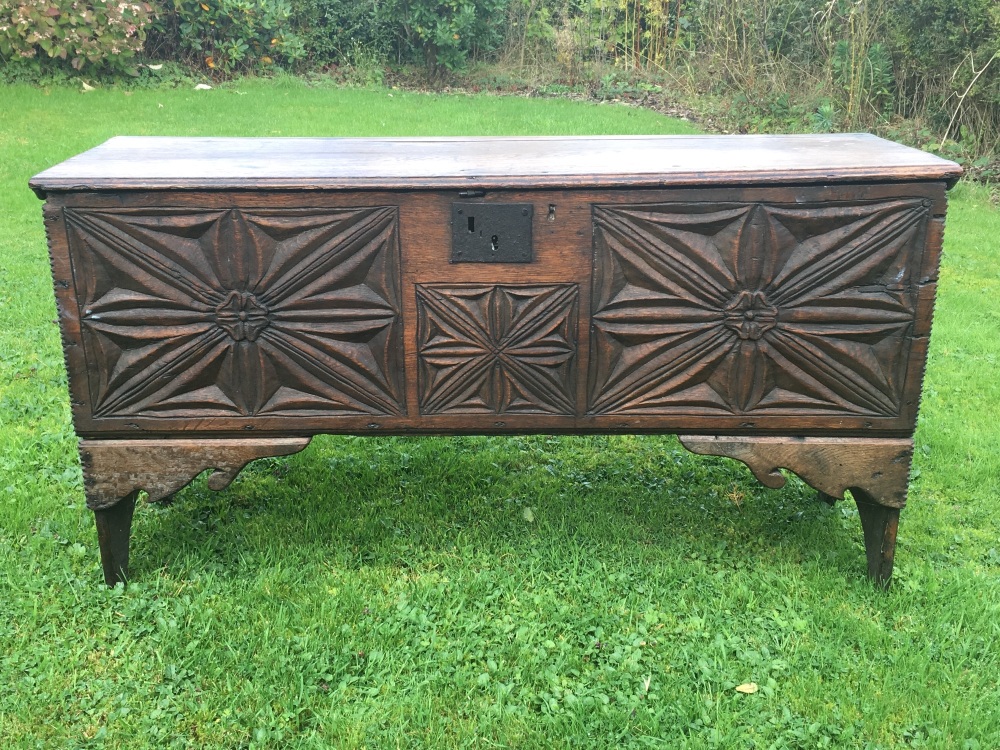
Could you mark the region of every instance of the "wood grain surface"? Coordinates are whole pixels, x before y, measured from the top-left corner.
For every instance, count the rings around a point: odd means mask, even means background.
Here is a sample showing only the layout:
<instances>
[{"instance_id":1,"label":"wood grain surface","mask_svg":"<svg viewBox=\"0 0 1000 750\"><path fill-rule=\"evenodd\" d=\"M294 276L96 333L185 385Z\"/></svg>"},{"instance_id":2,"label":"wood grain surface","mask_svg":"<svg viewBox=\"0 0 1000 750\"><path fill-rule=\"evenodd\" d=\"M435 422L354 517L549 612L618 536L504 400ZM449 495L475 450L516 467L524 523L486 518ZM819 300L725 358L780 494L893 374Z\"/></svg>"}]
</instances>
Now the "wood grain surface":
<instances>
[{"instance_id":1,"label":"wood grain surface","mask_svg":"<svg viewBox=\"0 0 1000 750\"><path fill-rule=\"evenodd\" d=\"M220 490L228 486L245 465L255 459L293 454L302 450L309 444L309 438L234 438L229 439L135 440L81 440L79 445L88 507L94 510L110 508L141 490L148 492L148 502L155 502L167 498L188 484L204 470L213 469L207 483L212 490Z\"/></svg>"},{"instance_id":2,"label":"wood grain surface","mask_svg":"<svg viewBox=\"0 0 1000 750\"><path fill-rule=\"evenodd\" d=\"M761 483L775 489L783 487L786 481L778 469L789 469L815 489L834 499L843 499L845 491L849 490L864 501L895 508L905 507L913 444L911 439L858 439L844 438L730 437L685 435L681 437L682 444L693 453L728 457L745 463Z\"/></svg>"},{"instance_id":3,"label":"wood grain surface","mask_svg":"<svg viewBox=\"0 0 1000 750\"><path fill-rule=\"evenodd\" d=\"M736 184L740 185L925 180L955 181L962 169L953 162L867 134L816 135L746 135L440 138L230 138L118 137L35 176L29 184L41 196L50 191L83 190L228 189L487 189L581 187L628 187Z\"/></svg>"},{"instance_id":4,"label":"wood grain surface","mask_svg":"<svg viewBox=\"0 0 1000 750\"><path fill-rule=\"evenodd\" d=\"M578 298L578 284L546 285L429 285L417 287L420 414L557 414L573 416L576 412L575 369Z\"/></svg>"},{"instance_id":5,"label":"wood grain surface","mask_svg":"<svg viewBox=\"0 0 1000 750\"><path fill-rule=\"evenodd\" d=\"M75 260L74 269L94 417L186 418L269 415L398 415L404 413L399 276L398 217L395 207L368 207L353 209L238 210L185 208L100 210L67 209L64 215Z\"/></svg>"},{"instance_id":6,"label":"wood grain surface","mask_svg":"<svg viewBox=\"0 0 1000 750\"><path fill-rule=\"evenodd\" d=\"M595 206L595 258L589 414L647 414L713 411L754 417L762 414L899 416L903 397L903 387L920 285L912 270L918 269L930 203L929 199L905 198L891 200L805 204L679 202L662 204L604 205Z\"/></svg>"},{"instance_id":7,"label":"wood grain surface","mask_svg":"<svg viewBox=\"0 0 1000 750\"><path fill-rule=\"evenodd\" d=\"M167 192L53 194L45 207L77 432L86 437L167 435L194 429L219 436L245 434L517 432L712 432L908 436L915 422L934 297L945 207L943 183L646 190L486 191L479 202L532 204L532 263L451 263L452 207L459 193Z\"/></svg>"}]
</instances>

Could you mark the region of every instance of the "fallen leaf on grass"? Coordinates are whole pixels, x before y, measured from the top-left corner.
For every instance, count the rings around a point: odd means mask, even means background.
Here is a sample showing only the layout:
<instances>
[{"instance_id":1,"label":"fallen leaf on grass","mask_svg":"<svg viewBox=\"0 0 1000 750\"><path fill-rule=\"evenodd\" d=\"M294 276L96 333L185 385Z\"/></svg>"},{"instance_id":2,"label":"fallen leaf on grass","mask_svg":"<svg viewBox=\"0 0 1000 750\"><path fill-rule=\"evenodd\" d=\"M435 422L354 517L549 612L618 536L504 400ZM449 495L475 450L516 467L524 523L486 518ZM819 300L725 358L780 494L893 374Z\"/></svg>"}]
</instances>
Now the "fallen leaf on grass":
<instances>
[{"instance_id":1,"label":"fallen leaf on grass","mask_svg":"<svg viewBox=\"0 0 1000 750\"><path fill-rule=\"evenodd\" d=\"M532 523L535 519L533 511L530 507L525 507L522 512L522 515L525 521Z\"/></svg>"},{"instance_id":2,"label":"fallen leaf on grass","mask_svg":"<svg viewBox=\"0 0 1000 750\"><path fill-rule=\"evenodd\" d=\"M745 694L755 694L758 690L758 685L753 682L749 682L740 685L735 688L736 691Z\"/></svg>"}]
</instances>

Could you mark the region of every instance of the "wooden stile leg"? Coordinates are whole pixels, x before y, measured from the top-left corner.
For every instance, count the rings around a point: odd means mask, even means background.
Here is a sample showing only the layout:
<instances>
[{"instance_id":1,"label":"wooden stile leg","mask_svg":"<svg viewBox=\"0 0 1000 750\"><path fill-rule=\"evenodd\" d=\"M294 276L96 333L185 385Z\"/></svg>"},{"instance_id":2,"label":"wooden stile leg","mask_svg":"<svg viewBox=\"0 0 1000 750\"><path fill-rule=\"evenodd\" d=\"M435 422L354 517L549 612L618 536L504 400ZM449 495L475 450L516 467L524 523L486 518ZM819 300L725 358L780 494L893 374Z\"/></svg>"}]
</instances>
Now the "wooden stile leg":
<instances>
[{"instance_id":1,"label":"wooden stile leg","mask_svg":"<svg viewBox=\"0 0 1000 750\"><path fill-rule=\"evenodd\" d=\"M140 489L147 492L149 502L158 502L170 498L205 469L213 470L206 482L212 490L223 490L247 463L258 458L289 455L305 449L310 438L248 438L206 439L112 439L104 440L84 439L79 442L88 505L95 513L104 576L109 587L127 579L130 529L136 500Z\"/></svg>"},{"instance_id":2,"label":"wooden stile leg","mask_svg":"<svg viewBox=\"0 0 1000 750\"><path fill-rule=\"evenodd\" d=\"M905 439L686 436L680 438L683 445L695 453L729 457L745 463L765 486L777 489L786 484L780 468L792 471L817 490L819 499L832 504L849 490L856 500L861 518L868 564L868 575L880 588L888 588L892 572L899 510L905 506L913 440Z\"/></svg>"},{"instance_id":3,"label":"wooden stile leg","mask_svg":"<svg viewBox=\"0 0 1000 750\"><path fill-rule=\"evenodd\" d=\"M102 565L106 584L111 588L119 582L125 582L128 576L129 548L131 527L138 490L130 493L116 504L106 508L94 509Z\"/></svg>"},{"instance_id":4,"label":"wooden stile leg","mask_svg":"<svg viewBox=\"0 0 1000 750\"><path fill-rule=\"evenodd\" d=\"M882 588L888 588L891 581L899 517L899 508L888 507L874 502L862 492L858 490L852 490L859 512L864 538L869 576L875 584Z\"/></svg>"}]
</instances>

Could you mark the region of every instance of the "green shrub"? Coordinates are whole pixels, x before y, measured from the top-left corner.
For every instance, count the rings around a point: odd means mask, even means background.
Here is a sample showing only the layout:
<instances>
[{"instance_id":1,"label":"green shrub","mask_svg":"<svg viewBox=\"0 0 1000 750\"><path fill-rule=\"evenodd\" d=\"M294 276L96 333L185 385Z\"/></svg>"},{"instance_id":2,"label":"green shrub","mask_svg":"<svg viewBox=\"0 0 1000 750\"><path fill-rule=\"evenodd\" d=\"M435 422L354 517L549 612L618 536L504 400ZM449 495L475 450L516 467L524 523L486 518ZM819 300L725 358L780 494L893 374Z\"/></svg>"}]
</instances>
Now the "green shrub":
<instances>
[{"instance_id":1,"label":"green shrub","mask_svg":"<svg viewBox=\"0 0 1000 750\"><path fill-rule=\"evenodd\" d=\"M872 44L866 51L858 49L859 45L842 38L835 45L831 59L834 84L840 89L839 93L844 100L845 108L849 115L861 117L872 114L882 119L891 106L894 81L892 60L884 45L879 42ZM859 113L863 109L867 111Z\"/></svg>"},{"instance_id":2,"label":"green shrub","mask_svg":"<svg viewBox=\"0 0 1000 750\"><path fill-rule=\"evenodd\" d=\"M295 5L295 27L303 42L308 59L314 64L343 63L358 64L358 58L381 58L389 55L398 36L394 29L391 16L392 5L376 0L357 2L350 0L303 0Z\"/></svg>"},{"instance_id":3,"label":"green shrub","mask_svg":"<svg viewBox=\"0 0 1000 750\"><path fill-rule=\"evenodd\" d=\"M294 31L291 6L287 0L174 0L163 12L165 21L158 30L167 38L166 46L190 61L225 73L253 71L281 63L293 66L306 57L302 38Z\"/></svg>"},{"instance_id":4,"label":"green shrub","mask_svg":"<svg viewBox=\"0 0 1000 750\"><path fill-rule=\"evenodd\" d=\"M75 70L91 69L121 72L131 70L133 58L142 50L151 16L152 7L143 2L109 0L86 3L75 0L0 0L0 56L4 61L17 60L47 59L67 63Z\"/></svg>"},{"instance_id":5,"label":"green shrub","mask_svg":"<svg viewBox=\"0 0 1000 750\"><path fill-rule=\"evenodd\" d=\"M1000 59L992 58L1000 52L1000 4L993 0L895 0L888 26L896 64L896 76L900 87L907 95L907 106L902 113L908 116L922 114L937 128L959 139L978 142L977 149L990 150L1000 147Z\"/></svg>"},{"instance_id":6,"label":"green shrub","mask_svg":"<svg viewBox=\"0 0 1000 750\"><path fill-rule=\"evenodd\" d=\"M499 20L505 18L508 0L394 0L392 16L403 33L404 43L412 54L423 59L433 77L444 69L455 71L463 69L471 56L491 52L497 49L503 39L503 25Z\"/></svg>"}]
</instances>

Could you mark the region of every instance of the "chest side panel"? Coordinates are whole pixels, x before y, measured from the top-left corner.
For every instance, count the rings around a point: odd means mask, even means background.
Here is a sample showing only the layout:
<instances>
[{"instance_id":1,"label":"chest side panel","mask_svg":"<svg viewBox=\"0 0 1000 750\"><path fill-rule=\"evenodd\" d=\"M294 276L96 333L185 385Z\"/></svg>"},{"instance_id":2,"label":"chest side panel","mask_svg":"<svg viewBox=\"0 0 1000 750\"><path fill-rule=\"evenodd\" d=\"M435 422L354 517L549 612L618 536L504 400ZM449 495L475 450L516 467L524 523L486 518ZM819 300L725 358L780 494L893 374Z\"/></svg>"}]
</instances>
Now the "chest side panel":
<instances>
[{"instance_id":1,"label":"chest side panel","mask_svg":"<svg viewBox=\"0 0 1000 750\"><path fill-rule=\"evenodd\" d=\"M225 417L328 415L397 415L405 412L399 277L398 214L396 207L253 209L138 208L109 210L65 208L93 419L198 419Z\"/></svg>"},{"instance_id":2,"label":"chest side panel","mask_svg":"<svg viewBox=\"0 0 1000 750\"><path fill-rule=\"evenodd\" d=\"M919 301L921 263L932 202L925 198L903 197L877 200L818 202L675 202L594 206L594 269L588 411L592 415L736 415L750 419L785 416L898 418L903 415L906 379Z\"/></svg>"}]
</instances>

